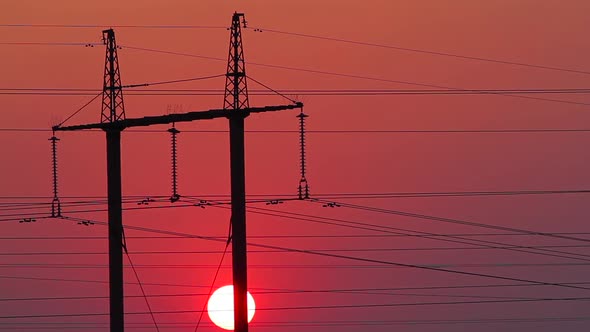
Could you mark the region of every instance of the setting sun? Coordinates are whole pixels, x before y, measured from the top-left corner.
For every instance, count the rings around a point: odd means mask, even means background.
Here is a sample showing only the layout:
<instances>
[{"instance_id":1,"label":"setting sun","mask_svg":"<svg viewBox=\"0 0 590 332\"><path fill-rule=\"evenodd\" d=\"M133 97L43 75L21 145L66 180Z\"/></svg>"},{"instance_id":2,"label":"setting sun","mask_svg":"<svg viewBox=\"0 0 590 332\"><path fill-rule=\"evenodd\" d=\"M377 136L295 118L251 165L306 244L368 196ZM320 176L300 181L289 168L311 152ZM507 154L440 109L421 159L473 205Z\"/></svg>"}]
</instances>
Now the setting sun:
<instances>
[{"instance_id":1,"label":"setting sun","mask_svg":"<svg viewBox=\"0 0 590 332\"><path fill-rule=\"evenodd\" d=\"M233 285L227 285L216 290L211 296L207 305L207 312L212 322L216 325L227 330L234 330ZM251 322L255 312L255 303L252 296L248 291L247 295L248 317L248 322Z\"/></svg>"}]
</instances>

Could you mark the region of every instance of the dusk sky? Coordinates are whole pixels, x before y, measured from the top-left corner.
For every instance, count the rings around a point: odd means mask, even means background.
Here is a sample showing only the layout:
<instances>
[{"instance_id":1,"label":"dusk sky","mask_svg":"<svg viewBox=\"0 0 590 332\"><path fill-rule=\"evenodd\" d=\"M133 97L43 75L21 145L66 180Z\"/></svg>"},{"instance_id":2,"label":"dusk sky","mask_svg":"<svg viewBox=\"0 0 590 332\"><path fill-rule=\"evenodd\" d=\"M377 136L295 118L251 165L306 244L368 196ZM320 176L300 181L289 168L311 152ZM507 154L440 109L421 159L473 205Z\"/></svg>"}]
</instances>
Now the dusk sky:
<instances>
[{"instance_id":1,"label":"dusk sky","mask_svg":"<svg viewBox=\"0 0 590 332\"><path fill-rule=\"evenodd\" d=\"M589 0L418 1L248 0L132 0L115 2L63 0L4 0L0 16L0 114L0 331L109 331L105 134L101 131L58 132L58 186L63 218L49 218L52 198L51 126L100 122L100 97L89 103L102 89L105 60L102 30L115 29L122 85L148 85L123 90L127 118L222 108L232 13L243 12L248 25L242 31L251 106L290 104L292 99L305 103L307 176L312 200L296 200L300 169L298 109L251 115L246 119L246 173L248 252L248 288L256 302L256 313L249 327L253 331L483 331L590 331L590 227L588 223L590 190L590 96ZM223 256L231 217L228 120L220 119L178 124L178 189L181 199L171 204L171 138L166 124L122 132L123 221L129 257L124 256L126 330L139 331L194 331L213 282L213 290L232 283L231 244ZM204 313L197 330L220 331ZM214 78L169 84L150 84L212 76ZM138 277L148 298L149 309L138 283Z\"/></svg>"}]
</instances>

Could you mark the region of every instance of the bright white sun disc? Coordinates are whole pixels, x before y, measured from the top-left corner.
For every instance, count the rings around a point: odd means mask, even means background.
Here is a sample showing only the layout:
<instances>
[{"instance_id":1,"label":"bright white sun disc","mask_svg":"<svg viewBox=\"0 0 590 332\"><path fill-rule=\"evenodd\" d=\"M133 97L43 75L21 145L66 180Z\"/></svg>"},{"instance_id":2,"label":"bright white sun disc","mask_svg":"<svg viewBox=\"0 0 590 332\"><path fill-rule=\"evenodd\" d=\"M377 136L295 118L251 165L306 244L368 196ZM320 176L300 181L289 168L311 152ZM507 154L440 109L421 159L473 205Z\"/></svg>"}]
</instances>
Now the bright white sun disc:
<instances>
[{"instance_id":1,"label":"bright white sun disc","mask_svg":"<svg viewBox=\"0 0 590 332\"><path fill-rule=\"evenodd\" d=\"M209 317L214 324L226 330L234 330L234 312L233 285L227 285L216 290L210 297L207 305L207 309ZM247 295L248 317L248 322L252 321L255 311L255 303L252 296L248 291Z\"/></svg>"}]
</instances>

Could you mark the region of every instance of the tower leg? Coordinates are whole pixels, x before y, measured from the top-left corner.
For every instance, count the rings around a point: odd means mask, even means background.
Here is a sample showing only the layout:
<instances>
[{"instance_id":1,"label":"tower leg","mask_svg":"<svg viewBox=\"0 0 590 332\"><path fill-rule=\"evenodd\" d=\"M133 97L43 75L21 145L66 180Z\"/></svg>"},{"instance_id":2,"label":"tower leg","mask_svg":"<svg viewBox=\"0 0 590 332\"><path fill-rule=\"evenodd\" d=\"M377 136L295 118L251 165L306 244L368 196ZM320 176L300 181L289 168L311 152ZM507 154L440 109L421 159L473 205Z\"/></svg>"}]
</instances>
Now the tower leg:
<instances>
[{"instance_id":1,"label":"tower leg","mask_svg":"<svg viewBox=\"0 0 590 332\"><path fill-rule=\"evenodd\" d=\"M122 202L121 167L121 149L120 142L121 132L118 130L106 130L107 150L108 214L109 258L109 281L110 303L110 332L124 332L124 301L123 278L123 249Z\"/></svg>"},{"instance_id":2,"label":"tower leg","mask_svg":"<svg viewBox=\"0 0 590 332\"><path fill-rule=\"evenodd\" d=\"M237 111L234 112L237 113L230 117L230 151L232 216L231 215L232 231L232 261L234 296L234 330L238 332L248 332L247 288L247 256L246 233L246 211L245 188L245 164L244 141L244 115Z\"/></svg>"}]
</instances>

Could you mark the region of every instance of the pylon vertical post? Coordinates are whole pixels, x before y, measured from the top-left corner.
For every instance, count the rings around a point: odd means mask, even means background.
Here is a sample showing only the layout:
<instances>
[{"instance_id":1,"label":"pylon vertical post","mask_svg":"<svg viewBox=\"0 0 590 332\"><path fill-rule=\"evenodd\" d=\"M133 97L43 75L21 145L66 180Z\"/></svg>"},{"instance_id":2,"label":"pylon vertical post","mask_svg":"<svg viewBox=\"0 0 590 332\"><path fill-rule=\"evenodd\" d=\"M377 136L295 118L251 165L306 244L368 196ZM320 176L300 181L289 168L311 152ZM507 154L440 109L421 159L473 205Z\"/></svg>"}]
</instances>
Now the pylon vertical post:
<instances>
[{"instance_id":1,"label":"pylon vertical post","mask_svg":"<svg viewBox=\"0 0 590 332\"><path fill-rule=\"evenodd\" d=\"M232 113L229 118L230 136L231 199L232 249L232 261L234 296L234 330L238 332L248 332L247 284L247 256L246 233L246 209L244 131L244 120L249 114L242 109L249 107L248 95L246 81L244 56L242 44L241 27L242 21L245 27L244 14L240 13L234 13L230 30L230 42L224 101L224 109L231 109Z\"/></svg>"},{"instance_id":2,"label":"pylon vertical post","mask_svg":"<svg viewBox=\"0 0 590 332\"><path fill-rule=\"evenodd\" d=\"M121 152L120 143L121 131L116 129L106 131L107 157L107 179L108 201L108 226L109 248L109 284L110 306L110 332L124 332L124 300L123 277L123 235L122 212L121 158Z\"/></svg>"},{"instance_id":3,"label":"pylon vertical post","mask_svg":"<svg viewBox=\"0 0 590 332\"><path fill-rule=\"evenodd\" d=\"M122 205L121 162L121 129L106 129L107 159L108 220L109 250L109 276L110 332L124 332L124 300L123 277L123 238ZM106 46L106 52L102 101L101 123L111 123L125 119L125 114L115 34L113 29L103 30L103 41Z\"/></svg>"}]
</instances>

